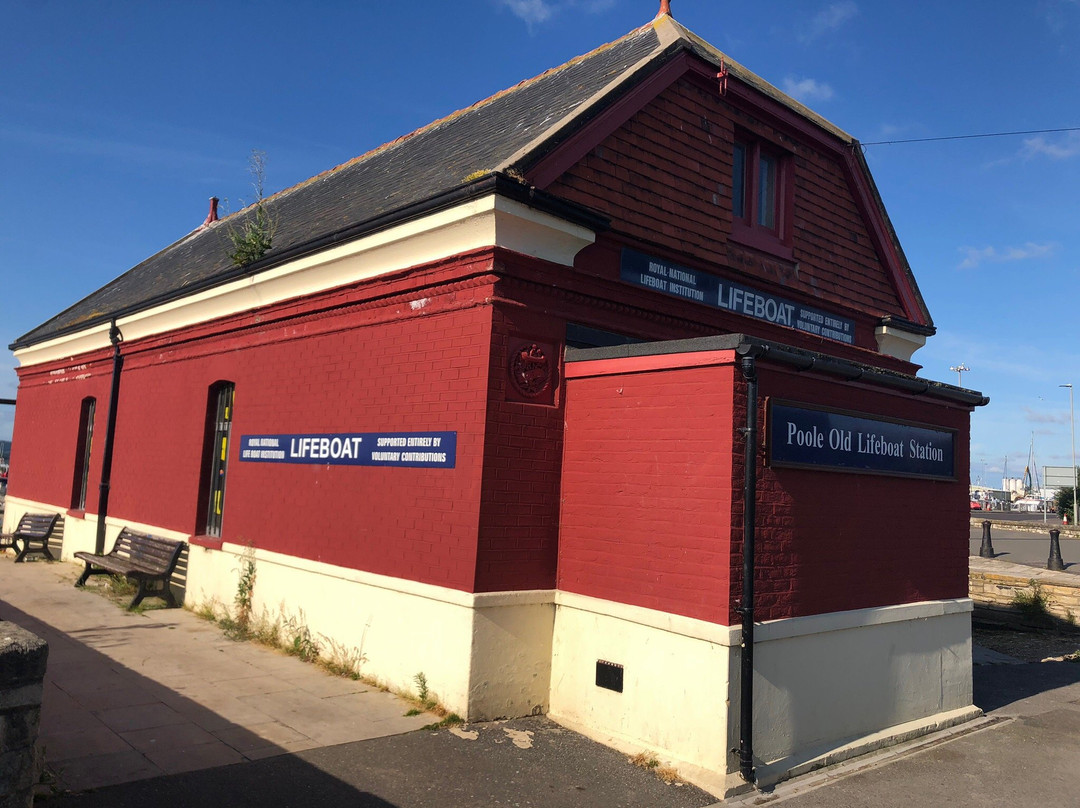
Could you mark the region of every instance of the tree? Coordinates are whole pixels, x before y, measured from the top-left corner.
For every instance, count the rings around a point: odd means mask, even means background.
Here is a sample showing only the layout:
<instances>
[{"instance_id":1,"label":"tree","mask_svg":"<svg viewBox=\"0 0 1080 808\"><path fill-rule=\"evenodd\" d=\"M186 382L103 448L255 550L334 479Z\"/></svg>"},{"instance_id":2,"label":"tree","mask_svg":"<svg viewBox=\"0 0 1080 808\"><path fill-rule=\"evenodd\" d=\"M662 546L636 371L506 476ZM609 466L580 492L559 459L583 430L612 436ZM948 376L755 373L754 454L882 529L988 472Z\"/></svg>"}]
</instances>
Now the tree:
<instances>
[{"instance_id":1,"label":"tree","mask_svg":"<svg viewBox=\"0 0 1080 808\"><path fill-rule=\"evenodd\" d=\"M1059 488L1054 497L1055 509L1059 515L1067 516L1070 525L1076 525L1075 516L1073 512L1074 498L1074 489L1070 487ZM1080 472L1077 475L1077 483L1080 484ZM1077 497L1080 498L1080 491L1077 491Z\"/></svg>"},{"instance_id":2,"label":"tree","mask_svg":"<svg viewBox=\"0 0 1080 808\"><path fill-rule=\"evenodd\" d=\"M238 227L230 226L228 234L234 248L229 257L235 266L242 267L261 259L271 247L277 223L272 213L268 211L264 203L265 153L254 149L250 157L249 171L252 177L255 194L254 210L246 214L243 223Z\"/></svg>"}]
</instances>

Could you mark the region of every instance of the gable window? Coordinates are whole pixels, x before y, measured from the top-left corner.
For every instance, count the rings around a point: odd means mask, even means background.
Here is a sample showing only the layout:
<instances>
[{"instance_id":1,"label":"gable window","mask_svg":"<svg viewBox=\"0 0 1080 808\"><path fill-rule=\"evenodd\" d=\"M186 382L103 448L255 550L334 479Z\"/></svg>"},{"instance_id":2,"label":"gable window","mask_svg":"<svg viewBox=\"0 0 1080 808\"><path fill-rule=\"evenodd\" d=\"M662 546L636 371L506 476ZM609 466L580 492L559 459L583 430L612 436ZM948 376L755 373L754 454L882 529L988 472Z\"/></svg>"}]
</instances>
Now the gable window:
<instances>
[{"instance_id":1,"label":"gable window","mask_svg":"<svg viewBox=\"0 0 1080 808\"><path fill-rule=\"evenodd\" d=\"M82 400L80 415L70 507L75 510L84 511L86 506L87 491L96 404L96 398L88 397Z\"/></svg>"},{"instance_id":2,"label":"gable window","mask_svg":"<svg viewBox=\"0 0 1080 808\"><path fill-rule=\"evenodd\" d=\"M203 468L200 490L200 532L206 536L220 537L223 518L228 456L234 399L235 385L230 382L218 382L209 389Z\"/></svg>"},{"instance_id":3,"label":"gable window","mask_svg":"<svg viewBox=\"0 0 1080 808\"><path fill-rule=\"evenodd\" d=\"M786 258L791 258L790 232L791 172L788 158L770 145L749 137L738 135L733 145L732 194L733 216L732 239L738 242Z\"/></svg>"}]
</instances>

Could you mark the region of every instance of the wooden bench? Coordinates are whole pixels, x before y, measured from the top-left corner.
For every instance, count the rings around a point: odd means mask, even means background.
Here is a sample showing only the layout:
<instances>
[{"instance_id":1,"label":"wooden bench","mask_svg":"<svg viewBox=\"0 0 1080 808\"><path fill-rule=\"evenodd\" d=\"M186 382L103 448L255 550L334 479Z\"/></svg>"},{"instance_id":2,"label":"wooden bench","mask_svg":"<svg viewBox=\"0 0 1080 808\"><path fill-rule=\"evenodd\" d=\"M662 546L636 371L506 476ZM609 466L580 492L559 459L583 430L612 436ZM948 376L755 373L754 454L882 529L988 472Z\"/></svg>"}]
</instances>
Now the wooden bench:
<instances>
[{"instance_id":1,"label":"wooden bench","mask_svg":"<svg viewBox=\"0 0 1080 808\"><path fill-rule=\"evenodd\" d=\"M186 544L180 541L171 540L133 531L125 528L121 532L109 554L100 555L84 552L74 553L75 557L85 562L86 568L75 585L79 587L83 586L91 575L109 574L125 576L138 583L138 591L127 609L135 609L147 595L151 595L164 598L170 607L178 606L171 590L170 579ZM149 587L154 582L161 582L161 590Z\"/></svg>"},{"instance_id":2,"label":"wooden bench","mask_svg":"<svg viewBox=\"0 0 1080 808\"><path fill-rule=\"evenodd\" d=\"M15 530L12 534L0 537L0 549L12 548L17 551L16 563L22 562L29 553L41 553L49 560L56 560L50 551L49 542L60 519L60 513L54 513L32 514L28 513L22 516Z\"/></svg>"}]
</instances>

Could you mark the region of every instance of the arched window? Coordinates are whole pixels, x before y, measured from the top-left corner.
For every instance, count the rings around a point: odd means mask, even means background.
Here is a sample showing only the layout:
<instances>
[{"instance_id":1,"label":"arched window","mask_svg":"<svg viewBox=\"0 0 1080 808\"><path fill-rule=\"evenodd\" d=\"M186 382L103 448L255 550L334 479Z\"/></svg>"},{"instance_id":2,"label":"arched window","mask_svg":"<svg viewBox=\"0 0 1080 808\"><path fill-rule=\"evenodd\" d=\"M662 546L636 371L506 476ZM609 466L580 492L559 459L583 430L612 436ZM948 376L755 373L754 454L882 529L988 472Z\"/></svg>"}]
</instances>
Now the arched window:
<instances>
[{"instance_id":1,"label":"arched window","mask_svg":"<svg viewBox=\"0 0 1080 808\"><path fill-rule=\"evenodd\" d=\"M220 537L223 519L230 434L234 406L235 386L233 382L221 381L209 387L203 465L200 488L199 507L200 511L198 532L208 536Z\"/></svg>"},{"instance_id":2,"label":"arched window","mask_svg":"<svg viewBox=\"0 0 1080 808\"><path fill-rule=\"evenodd\" d=\"M83 398L81 405L77 443L76 447L74 469L70 507L75 510L84 511L86 507L87 491L96 407L96 399L92 397Z\"/></svg>"}]
</instances>

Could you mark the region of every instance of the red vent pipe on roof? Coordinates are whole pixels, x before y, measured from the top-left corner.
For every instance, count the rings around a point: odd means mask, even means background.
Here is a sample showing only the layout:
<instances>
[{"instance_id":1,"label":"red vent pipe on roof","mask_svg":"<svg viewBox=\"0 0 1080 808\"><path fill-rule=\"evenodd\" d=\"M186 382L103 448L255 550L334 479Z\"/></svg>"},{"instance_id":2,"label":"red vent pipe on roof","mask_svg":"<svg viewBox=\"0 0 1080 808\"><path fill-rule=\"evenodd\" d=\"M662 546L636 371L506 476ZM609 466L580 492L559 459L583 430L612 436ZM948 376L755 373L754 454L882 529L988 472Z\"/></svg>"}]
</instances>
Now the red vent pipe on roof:
<instances>
[{"instance_id":1,"label":"red vent pipe on roof","mask_svg":"<svg viewBox=\"0 0 1080 808\"><path fill-rule=\"evenodd\" d=\"M201 227L207 227L218 220L218 207L219 199L216 197L210 197L210 206L208 214Z\"/></svg>"}]
</instances>

